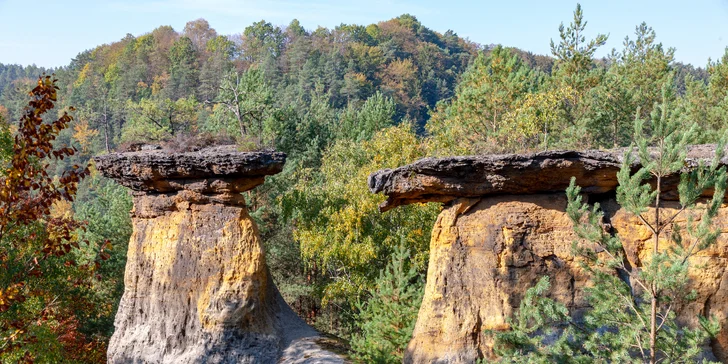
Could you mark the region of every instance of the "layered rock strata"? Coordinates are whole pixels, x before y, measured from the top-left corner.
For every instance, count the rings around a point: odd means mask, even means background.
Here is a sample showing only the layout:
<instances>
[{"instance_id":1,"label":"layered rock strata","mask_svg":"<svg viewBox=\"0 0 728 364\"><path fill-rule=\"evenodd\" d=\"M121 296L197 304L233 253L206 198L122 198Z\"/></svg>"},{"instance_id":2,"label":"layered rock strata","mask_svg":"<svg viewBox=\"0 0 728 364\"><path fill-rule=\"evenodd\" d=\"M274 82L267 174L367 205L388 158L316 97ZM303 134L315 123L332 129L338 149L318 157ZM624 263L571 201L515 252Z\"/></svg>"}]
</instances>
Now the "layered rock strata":
<instances>
[{"instance_id":1,"label":"layered rock strata","mask_svg":"<svg viewBox=\"0 0 728 364\"><path fill-rule=\"evenodd\" d=\"M647 227L616 204L614 191L617 185L616 174L622 164L622 151L611 152L593 151L551 151L527 155L501 155L426 159L392 170L379 171L369 177L369 187L373 192L386 194L388 198L380 207L382 211L410 203L435 201L445 204L433 227L426 289L413 337L407 349L405 363L471 363L480 358L492 358L492 342L485 330L508 328L507 319L517 308L527 288L533 286L543 274L552 277L551 297L564 304L576 315L587 306L583 288L590 283L571 253L572 242L576 240L572 224L565 212L567 203L564 191L574 175L589 202L600 202L606 215L605 224L621 237L628 263L639 267L650 254L652 236ZM714 315L724 324L728 312L728 236L723 234L714 246L691 258L690 285L697 293L697 299L686 303L679 318L682 323L695 327L698 315ZM728 325L723 325L718 337L711 344L713 353L719 360L728 361ZM676 186L679 177L673 176L662 186L667 200L663 206L672 212L678 208ZM713 154L712 146L696 146L691 148L685 168L689 169ZM728 227L728 208L722 208L715 224ZM683 214L676 222L683 223L688 214Z\"/></svg>"},{"instance_id":2,"label":"layered rock strata","mask_svg":"<svg viewBox=\"0 0 728 364\"><path fill-rule=\"evenodd\" d=\"M95 157L96 168L104 175L131 189L134 202L132 213L133 230L128 249L124 291L115 320L115 331L109 344L108 357L110 363L273 363L277 362L314 363L341 363L343 358L320 348L318 333L296 316L280 295L269 274L257 226L248 213L242 193L263 183L266 176L280 172L285 162L285 154L272 152L242 153L228 146L208 148L197 152L171 153L161 150L148 150Z\"/></svg>"}]
</instances>

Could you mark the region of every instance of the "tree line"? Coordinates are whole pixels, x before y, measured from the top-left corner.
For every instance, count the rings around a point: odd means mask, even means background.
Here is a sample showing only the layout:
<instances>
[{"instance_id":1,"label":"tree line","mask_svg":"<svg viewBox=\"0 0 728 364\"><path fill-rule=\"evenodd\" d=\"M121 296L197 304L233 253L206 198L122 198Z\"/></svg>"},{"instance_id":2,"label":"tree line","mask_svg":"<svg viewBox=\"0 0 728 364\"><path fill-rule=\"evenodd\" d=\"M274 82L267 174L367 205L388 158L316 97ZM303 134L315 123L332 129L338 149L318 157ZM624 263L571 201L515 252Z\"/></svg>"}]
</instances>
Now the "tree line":
<instances>
[{"instance_id":1,"label":"tree line","mask_svg":"<svg viewBox=\"0 0 728 364\"><path fill-rule=\"evenodd\" d=\"M122 150L130 143L153 142L178 150L195 143L237 143L241 150L275 148L289 155L285 170L246 195L251 214L259 224L272 274L286 301L314 327L349 340L356 356L365 361L398 362L401 357L415 319L428 259L430 231L440 207L434 204L405 206L381 215L376 207L382 198L368 192L365 178L377 169L398 167L425 156L536 151L557 148L611 148L634 143L634 118L647 119L662 104L681 125L697 122L696 142L713 142L723 133L728 109L728 53L700 69L674 61L674 49L659 44L655 31L644 23L606 58L596 59L593 54L607 43L607 36L584 39L585 19L579 5L568 25L561 25L548 57L513 48L478 45L451 32L435 33L409 14L368 26L343 24L334 28L304 29L296 19L285 27L258 21L234 36L219 35L203 18L189 22L180 33L168 26L82 52L69 65L54 69L0 65L0 110L5 136L15 136L28 104L28 91L36 87L38 73L54 72L58 110L69 111L74 120L58 130L53 144L75 147L74 153L48 163L48 174L60 176L78 166L85 166L93 155ZM85 243L71 246L68 253L89 259L105 254L89 284L82 285L84 309L59 298L56 305L74 319L74 344L100 357L113 330L113 319L123 288L123 271L131 224L128 216L131 200L122 187L99 176L91 166L88 176L79 181L74 200L53 205L52 212L83 223L68 240ZM90 361L83 355L70 356L64 336L49 329L47 354L32 351L37 361ZM20 344L0 353L0 358L21 358L28 349ZM56 297L51 294L39 300L12 303L29 309ZM0 338L12 341L11 329L0 324ZM37 325L57 328L60 321L51 319ZM10 138L4 150L13 150Z\"/></svg>"}]
</instances>

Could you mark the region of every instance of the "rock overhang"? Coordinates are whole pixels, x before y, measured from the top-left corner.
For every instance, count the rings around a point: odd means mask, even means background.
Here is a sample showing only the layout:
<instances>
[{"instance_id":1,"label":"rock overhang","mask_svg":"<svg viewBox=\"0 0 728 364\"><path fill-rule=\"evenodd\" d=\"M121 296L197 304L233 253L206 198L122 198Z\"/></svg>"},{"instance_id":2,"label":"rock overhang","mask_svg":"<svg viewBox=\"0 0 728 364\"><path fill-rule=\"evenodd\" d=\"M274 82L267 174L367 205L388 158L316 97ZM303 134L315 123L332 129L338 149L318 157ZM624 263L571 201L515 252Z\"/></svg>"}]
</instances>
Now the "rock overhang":
<instances>
[{"instance_id":1,"label":"rock overhang","mask_svg":"<svg viewBox=\"0 0 728 364\"><path fill-rule=\"evenodd\" d=\"M472 363L479 359L495 359L492 339L487 332L509 328L508 319L520 304L527 287L531 287L544 275L552 278L549 296L565 306L576 318L588 305L585 289L592 284L570 248L578 238L568 215L565 191L573 175L589 202L600 202L610 231L619 232L625 258L633 268L641 265L648 248L644 241L650 238L650 232L638 219L619 207L616 200L617 174L623 165L625 149L605 151L549 151L531 154L490 155L423 159L402 167L375 172L368 179L370 191L389 197L379 208L383 211L411 203L440 202L444 205L432 228L426 284L414 331L405 353L404 363ZM697 315L714 316L724 322L726 315L726 285L728 274L723 256L728 240L722 235L715 246L697 256L690 272L690 289L697 293L694 303L682 310L678 320L692 328L698 327ZM682 171L689 171L713 161L716 145L694 145L689 147ZM680 180L679 172L662 179L662 202L665 209L679 210L677 185ZM728 330L722 330L704 354L727 362ZM716 218L717 225L728 221L728 212L724 204ZM642 165L636 159L629 167L635 172ZM724 166L728 165L728 158L718 162ZM709 196L712 191L706 189L704 196Z\"/></svg>"},{"instance_id":2,"label":"rock overhang","mask_svg":"<svg viewBox=\"0 0 728 364\"><path fill-rule=\"evenodd\" d=\"M572 177L576 177L576 184L581 186L583 192L589 194L605 193L615 190L618 184L617 175L623 162L626 148L611 150L592 150L580 151L560 150L526 154L484 155L421 159L413 163L393 169L385 169L372 173L368 179L369 189L374 193L381 193L387 196L387 200L380 204L380 211L387 211L398 206L424 202L449 202L459 198L472 198L494 195L512 195L563 192L569 185ZM715 153L715 144L689 146L684 170L690 170L702 163L710 163ZM679 180L678 175L664 179L663 188L667 199L676 198L675 190ZM637 157L632 164L633 171L641 166ZM728 158L724 157L719 164L728 166Z\"/></svg>"},{"instance_id":3,"label":"rock overhang","mask_svg":"<svg viewBox=\"0 0 728 364\"><path fill-rule=\"evenodd\" d=\"M205 148L197 151L187 152L173 152L159 149L107 154L93 158L97 169L104 175L137 192L146 193L167 193L186 190L204 194L239 193L249 190L263 183L266 176L273 175L281 172L286 160L286 154L281 152L264 151L252 152L239 152L234 145L226 145Z\"/></svg>"},{"instance_id":4,"label":"rock overhang","mask_svg":"<svg viewBox=\"0 0 728 364\"><path fill-rule=\"evenodd\" d=\"M249 213L243 192L262 184L266 177L282 171L287 155L279 152L240 152L233 146L216 146L189 152L176 152L143 145L140 150L94 157L96 168L104 175L131 189L133 200L131 219L133 230L129 244L124 282L124 291L115 320L115 330L109 344L108 359L110 363L150 362L157 363L343 363L345 358L320 346L321 335L297 316L282 298L271 277L266 263L264 245L255 222Z\"/></svg>"}]
</instances>

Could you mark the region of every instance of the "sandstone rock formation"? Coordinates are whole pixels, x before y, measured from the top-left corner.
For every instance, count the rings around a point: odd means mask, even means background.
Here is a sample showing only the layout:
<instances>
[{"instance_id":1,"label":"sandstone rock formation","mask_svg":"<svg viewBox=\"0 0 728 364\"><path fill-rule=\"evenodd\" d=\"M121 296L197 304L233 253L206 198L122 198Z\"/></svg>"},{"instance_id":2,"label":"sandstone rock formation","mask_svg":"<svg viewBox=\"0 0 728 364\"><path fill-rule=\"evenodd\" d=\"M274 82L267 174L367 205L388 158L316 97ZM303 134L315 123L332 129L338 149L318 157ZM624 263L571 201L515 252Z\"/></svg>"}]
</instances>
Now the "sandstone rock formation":
<instances>
[{"instance_id":1,"label":"sandstone rock formation","mask_svg":"<svg viewBox=\"0 0 728 364\"><path fill-rule=\"evenodd\" d=\"M103 174L132 189L134 208L132 212L133 232L129 245L125 277L125 290L115 320L115 331L109 345L108 360L113 363L342 363L342 357L320 348L318 333L303 322L282 299L269 274L262 245L255 222L249 216L242 193L263 183L265 176L280 172L285 162L285 154L272 152L240 153L230 145L186 153L171 153L161 150L152 150L104 155L95 158L96 168Z\"/></svg>"},{"instance_id":2,"label":"sandstone rock formation","mask_svg":"<svg viewBox=\"0 0 728 364\"><path fill-rule=\"evenodd\" d=\"M622 151L600 152L551 151L527 155L503 155L424 159L396 169L376 172L369 177L370 190L388 195L388 199L380 206L382 211L410 203L433 201L445 203L432 231L429 266L425 293L414 333L406 354L405 363L473 363L477 358L491 357L492 342L485 330L507 328L506 320L517 308L526 289L534 285L542 275L550 275L552 283L551 296L567 306L575 314L587 306L583 290L589 281L571 255L571 244L576 238L565 210L567 203L564 191L573 175L590 202L601 202L608 223L621 237L629 264L639 266L650 251L651 232L636 219L618 207L615 200L616 174L622 162ZM697 325L697 315L715 315L723 324L722 330L711 346L716 358L728 360L728 273L728 235L722 235L716 245L692 258L690 274L692 287L699 295L683 309L679 320L688 325ZM686 169L713 154L710 146L695 146L690 151ZM677 177L673 176L662 187L668 198L675 199ZM715 222L728 228L728 208L722 208ZM666 201L665 208L678 208L676 201Z\"/></svg>"}]
</instances>

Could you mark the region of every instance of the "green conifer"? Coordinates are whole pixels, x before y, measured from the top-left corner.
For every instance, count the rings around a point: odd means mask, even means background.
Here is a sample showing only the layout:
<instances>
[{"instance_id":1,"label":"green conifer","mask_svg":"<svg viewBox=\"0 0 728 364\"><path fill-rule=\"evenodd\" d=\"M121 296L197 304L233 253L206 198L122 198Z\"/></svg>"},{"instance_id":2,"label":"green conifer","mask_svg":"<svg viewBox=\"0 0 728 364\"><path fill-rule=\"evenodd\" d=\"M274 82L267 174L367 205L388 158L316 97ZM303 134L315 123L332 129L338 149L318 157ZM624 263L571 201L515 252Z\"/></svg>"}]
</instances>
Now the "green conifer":
<instances>
[{"instance_id":1,"label":"green conifer","mask_svg":"<svg viewBox=\"0 0 728 364\"><path fill-rule=\"evenodd\" d=\"M357 308L359 312L357 320L360 332L354 335L351 341L351 345L358 358L368 363L401 363L405 348L410 340L413 331L424 290L424 283L422 277L413 264L408 263L411 259L410 251L402 245L394 249L391 260L381 272L375 284L371 299L365 302L357 302Z\"/></svg>"},{"instance_id":2,"label":"green conifer","mask_svg":"<svg viewBox=\"0 0 728 364\"><path fill-rule=\"evenodd\" d=\"M680 303L696 297L688 288L688 272L691 257L716 242L721 229L712 226L712 221L724 200L726 184L726 169L718 165L724 154L725 142L719 143L712 164L700 163L689 172L682 173L678 187L680 207L668 210L661 200L665 178L683 172L686 165L687 147L695 139L697 127L685 124L671 108L669 88L663 89L663 102L652 111L650 120L636 119L635 124L634 146L625 153L623 164L618 176L617 203L652 232L651 254L640 267L627 265L619 235L611 235L602 224L604 214L597 203L591 206L582 201L581 191L573 179L567 191L568 202L567 213L575 225L575 231L581 241L574 244L574 253L584 261L582 265L592 278L593 286L587 290L590 307L582 319L577 321L568 315L564 306L545 297L549 284L546 277L527 292L519 311L511 322L512 331L496 333L496 352L507 362L562 362L567 363L650 362L688 363L703 360L703 344L718 331L718 322L699 317L700 327L691 329L679 326L677 319ZM702 192L713 188L713 199L701 199ZM639 156L640 168L633 173L635 158ZM679 216L685 223L674 223Z\"/></svg>"}]
</instances>

